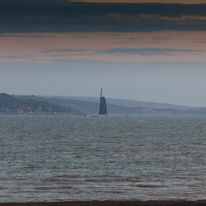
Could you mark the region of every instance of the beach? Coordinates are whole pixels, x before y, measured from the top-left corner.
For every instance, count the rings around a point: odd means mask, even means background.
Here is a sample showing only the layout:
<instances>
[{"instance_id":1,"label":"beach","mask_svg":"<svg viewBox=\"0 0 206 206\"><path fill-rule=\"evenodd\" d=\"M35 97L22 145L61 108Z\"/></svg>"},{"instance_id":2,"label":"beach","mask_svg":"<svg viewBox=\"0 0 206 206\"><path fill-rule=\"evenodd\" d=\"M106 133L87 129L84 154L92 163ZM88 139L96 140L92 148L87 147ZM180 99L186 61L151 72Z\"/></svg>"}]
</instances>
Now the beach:
<instances>
[{"instance_id":1,"label":"beach","mask_svg":"<svg viewBox=\"0 0 206 206\"><path fill-rule=\"evenodd\" d=\"M190 201L179 200L175 201L79 201L59 202L49 202L29 203L0 203L0 206L202 206L206 205L206 200L196 201Z\"/></svg>"}]
</instances>

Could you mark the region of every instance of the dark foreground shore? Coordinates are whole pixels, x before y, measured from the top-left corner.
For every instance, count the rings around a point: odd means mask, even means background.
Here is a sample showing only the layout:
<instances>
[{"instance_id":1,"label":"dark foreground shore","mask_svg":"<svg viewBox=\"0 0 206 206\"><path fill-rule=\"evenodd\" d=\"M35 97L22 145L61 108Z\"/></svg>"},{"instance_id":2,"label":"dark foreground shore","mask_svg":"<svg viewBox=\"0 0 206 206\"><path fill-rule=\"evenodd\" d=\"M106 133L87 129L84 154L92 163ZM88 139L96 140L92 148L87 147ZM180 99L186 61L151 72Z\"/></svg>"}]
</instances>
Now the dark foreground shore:
<instances>
[{"instance_id":1,"label":"dark foreground shore","mask_svg":"<svg viewBox=\"0 0 206 206\"><path fill-rule=\"evenodd\" d=\"M53 202L29 203L0 203L0 206L206 206L206 200L196 201L184 201L178 200L180 201L80 201L60 202Z\"/></svg>"}]
</instances>

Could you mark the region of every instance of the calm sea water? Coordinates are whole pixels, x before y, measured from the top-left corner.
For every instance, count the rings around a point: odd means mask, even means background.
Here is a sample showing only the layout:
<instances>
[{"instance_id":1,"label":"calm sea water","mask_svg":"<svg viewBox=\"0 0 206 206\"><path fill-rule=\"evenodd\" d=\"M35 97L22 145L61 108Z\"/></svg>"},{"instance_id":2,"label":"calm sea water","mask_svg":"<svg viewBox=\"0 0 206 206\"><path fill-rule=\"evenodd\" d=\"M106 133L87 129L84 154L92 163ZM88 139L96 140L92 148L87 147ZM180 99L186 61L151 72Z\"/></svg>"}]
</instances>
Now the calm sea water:
<instances>
[{"instance_id":1,"label":"calm sea water","mask_svg":"<svg viewBox=\"0 0 206 206\"><path fill-rule=\"evenodd\" d=\"M206 199L206 117L152 117L138 116L126 117L88 118L81 116L14 116L0 115L0 202L23 202L83 200L157 200L182 199L193 200Z\"/></svg>"}]
</instances>

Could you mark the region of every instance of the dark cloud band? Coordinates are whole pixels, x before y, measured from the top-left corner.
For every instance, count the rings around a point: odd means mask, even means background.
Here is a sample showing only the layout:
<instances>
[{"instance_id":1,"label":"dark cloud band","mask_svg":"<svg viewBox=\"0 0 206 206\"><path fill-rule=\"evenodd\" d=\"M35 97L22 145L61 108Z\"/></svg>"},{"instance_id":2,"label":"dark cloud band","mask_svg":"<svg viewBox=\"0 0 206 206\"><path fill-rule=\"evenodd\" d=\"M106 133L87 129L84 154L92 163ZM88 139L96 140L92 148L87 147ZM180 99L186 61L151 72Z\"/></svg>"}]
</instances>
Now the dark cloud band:
<instances>
[{"instance_id":1,"label":"dark cloud band","mask_svg":"<svg viewBox=\"0 0 206 206\"><path fill-rule=\"evenodd\" d=\"M51 55L57 57L57 56L84 55L88 55L87 52L88 52L91 54L103 54L122 55L139 55L143 56L162 55L171 55L175 53L197 53L206 52L206 50L202 50L186 49L182 49L162 48L137 48L133 49L123 48L111 48L113 49L97 50L86 50L82 49L78 50L65 49L49 50L43 51L43 53L53 54Z\"/></svg>"},{"instance_id":2,"label":"dark cloud band","mask_svg":"<svg viewBox=\"0 0 206 206\"><path fill-rule=\"evenodd\" d=\"M167 30L190 31L206 31L206 4L198 5L166 4L151 3L131 4L88 3L74 2L62 0L14 0L0 0L0 33L31 32L135 32L133 31L146 32Z\"/></svg>"},{"instance_id":3,"label":"dark cloud band","mask_svg":"<svg viewBox=\"0 0 206 206\"><path fill-rule=\"evenodd\" d=\"M206 52L206 50L200 50L184 49L180 49L162 48L141 48L133 49L117 48L113 48L115 49L110 49L98 51L97 53L104 54L122 55L128 54L129 55L140 55L144 56L159 55L172 55L174 53L180 52L184 53L188 53L195 52L195 53L200 52Z\"/></svg>"}]
</instances>

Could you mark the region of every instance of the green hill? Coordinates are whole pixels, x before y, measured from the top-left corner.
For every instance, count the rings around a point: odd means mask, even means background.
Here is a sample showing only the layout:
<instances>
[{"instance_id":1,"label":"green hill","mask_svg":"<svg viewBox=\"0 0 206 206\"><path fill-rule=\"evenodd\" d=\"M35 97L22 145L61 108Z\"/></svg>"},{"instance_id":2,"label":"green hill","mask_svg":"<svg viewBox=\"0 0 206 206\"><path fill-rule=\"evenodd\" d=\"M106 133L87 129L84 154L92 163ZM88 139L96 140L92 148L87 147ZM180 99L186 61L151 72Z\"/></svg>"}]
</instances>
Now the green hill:
<instances>
[{"instance_id":1,"label":"green hill","mask_svg":"<svg viewBox=\"0 0 206 206\"><path fill-rule=\"evenodd\" d=\"M52 103L45 101L39 101L31 99L20 99L13 96L9 95L5 93L0 93L0 113L13 114L19 113L20 114L82 114L81 112L77 110L70 107L64 107L57 104Z\"/></svg>"}]
</instances>

